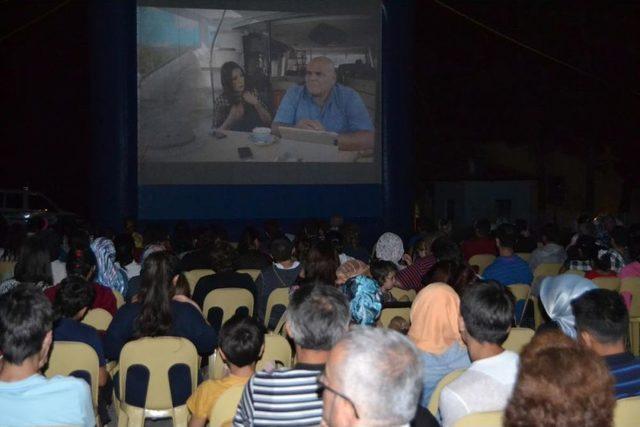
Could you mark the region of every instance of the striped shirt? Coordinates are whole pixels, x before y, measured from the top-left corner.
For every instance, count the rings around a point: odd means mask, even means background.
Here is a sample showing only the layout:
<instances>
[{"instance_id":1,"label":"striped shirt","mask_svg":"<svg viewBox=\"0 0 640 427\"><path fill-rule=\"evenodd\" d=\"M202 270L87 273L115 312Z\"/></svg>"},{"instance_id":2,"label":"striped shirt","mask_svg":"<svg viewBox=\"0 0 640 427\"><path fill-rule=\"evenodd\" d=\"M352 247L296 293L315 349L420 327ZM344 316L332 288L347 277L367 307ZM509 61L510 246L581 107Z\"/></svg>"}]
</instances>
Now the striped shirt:
<instances>
[{"instance_id":1,"label":"striped shirt","mask_svg":"<svg viewBox=\"0 0 640 427\"><path fill-rule=\"evenodd\" d=\"M396 279L399 285L399 288L408 290L411 289L418 291L423 288L422 279L436 263L436 259L433 255L429 255L421 258L416 258L413 262L413 264L401 270L396 273Z\"/></svg>"},{"instance_id":2,"label":"striped shirt","mask_svg":"<svg viewBox=\"0 0 640 427\"><path fill-rule=\"evenodd\" d=\"M617 399L631 397L640 395L640 358L635 357L629 352L605 356L605 360L615 380L615 394Z\"/></svg>"},{"instance_id":3,"label":"striped shirt","mask_svg":"<svg viewBox=\"0 0 640 427\"><path fill-rule=\"evenodd\" d=\"M297 364L293 369L278 370L272 372L262 371L255 374L249 381L245 388L233 421L233 427L258 426L316 426L321 422L322 414L322 400L319 394L318 376L323 372L324 365Z\"/></svg>"}]
</instances>

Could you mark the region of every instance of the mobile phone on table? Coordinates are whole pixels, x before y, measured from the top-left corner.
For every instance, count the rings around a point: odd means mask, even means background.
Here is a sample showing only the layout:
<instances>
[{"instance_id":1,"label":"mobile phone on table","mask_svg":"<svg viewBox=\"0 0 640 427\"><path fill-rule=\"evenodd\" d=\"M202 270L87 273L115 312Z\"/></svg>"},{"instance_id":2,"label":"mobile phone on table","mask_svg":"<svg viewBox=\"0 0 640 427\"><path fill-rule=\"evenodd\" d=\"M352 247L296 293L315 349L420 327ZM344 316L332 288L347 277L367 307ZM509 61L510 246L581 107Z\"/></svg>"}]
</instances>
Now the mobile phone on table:
<instances>
[{"instance_id":1,"label":"mobile phone on table","mask_svg":"<svg viewBox=\"0 0 640 427\"><path fill-rule=\"evenodd\" d=\"M248 159L253 157L253 155L252 150L248 147L239 147L238 150L238 152L240 159Z\"/></svg>"}]
</instances>

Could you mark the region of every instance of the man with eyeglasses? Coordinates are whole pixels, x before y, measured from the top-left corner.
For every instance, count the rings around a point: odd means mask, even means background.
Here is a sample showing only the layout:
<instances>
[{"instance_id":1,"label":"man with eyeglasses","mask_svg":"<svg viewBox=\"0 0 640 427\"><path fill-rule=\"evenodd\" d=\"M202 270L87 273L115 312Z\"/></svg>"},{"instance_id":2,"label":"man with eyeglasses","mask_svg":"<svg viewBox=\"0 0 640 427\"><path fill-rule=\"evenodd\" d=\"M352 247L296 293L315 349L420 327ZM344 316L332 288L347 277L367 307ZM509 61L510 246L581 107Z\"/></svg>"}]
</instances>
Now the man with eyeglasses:
<instances>
[{"instance_id":1,"label":"man with eyeglasses","mask_svg":"<svg viewBox=\"0 0 640 427\"><path fill-rule=\"evenodd\" d=\"M438 426L437 422L428 412L419 422L416 416L420 394L422 390L422 368L417 349L406 337L392 330L366 327L356 327L343 338L332 350L324 372L319 379L322 388L323 404L322 427L372 426L399 427L412 425L429 426Z\"/></svg>"},{"instance_id":2,"label":"man with eyeglasses","mask_svg":"<svg viewBox=\"0 0 640 427\"><path fill-rule=\"evenodd\" d=\"M295 343L297 363L293 368L277 370L272 372L262 371L255 374L249 381L245 388L233 422L234 427L261 425L267 426L318 426L322 417L322 400L319 395L319 387L318 378L323 370L331 349L347 331L350 315L348 304L345 296L337 288L320 283L311 283L300 288L292 296L287 311L286 330Z\"/></svg>"},{"instance_id":3,"label":"man with eyeglasses","mask_svg":"<svg viewBox=\"0 0 640 427\"><path fill-rule=\"evenodd\" d=\"M303 129L336 132L338 136L336 142L339 149L348 151L369 150L373 149L374 137L374 129L368 112L359 94L351 88L336 83L337 78L333 62L328 57L315 57L306 66L305 85L301 86L297 85L290 87L287 91L280 104L272 125L273 132L277 134L279 126L292 126Z\"/></svg>"}]
</instances>

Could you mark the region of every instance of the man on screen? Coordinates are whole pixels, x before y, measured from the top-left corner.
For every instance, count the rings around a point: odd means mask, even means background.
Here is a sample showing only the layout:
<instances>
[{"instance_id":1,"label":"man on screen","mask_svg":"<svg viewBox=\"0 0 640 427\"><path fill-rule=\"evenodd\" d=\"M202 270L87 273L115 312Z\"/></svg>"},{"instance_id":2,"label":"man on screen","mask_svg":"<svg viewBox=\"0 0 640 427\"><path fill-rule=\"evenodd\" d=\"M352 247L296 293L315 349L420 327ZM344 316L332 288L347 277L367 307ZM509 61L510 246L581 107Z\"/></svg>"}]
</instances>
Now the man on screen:
<instances>
[{"instance_id":1,"label":"man on screen","mask_svg":"<svg viewBox=\"0 0 640 427\"><path fill-rule=\"evenodd\" d=\"M288 89L280 104L272 126L274 133L278 134L278 126L292 126L303 129L338 132L337 143L339 150L355 151L360 150L372 150L374 141L374 129L368 112L362 100L356 91L348 87L336 83L336 74L333 62L328 57L316 57L310 61L306 68L305 85L301 86L296 85Z\"/></svg>"}]
</instances>

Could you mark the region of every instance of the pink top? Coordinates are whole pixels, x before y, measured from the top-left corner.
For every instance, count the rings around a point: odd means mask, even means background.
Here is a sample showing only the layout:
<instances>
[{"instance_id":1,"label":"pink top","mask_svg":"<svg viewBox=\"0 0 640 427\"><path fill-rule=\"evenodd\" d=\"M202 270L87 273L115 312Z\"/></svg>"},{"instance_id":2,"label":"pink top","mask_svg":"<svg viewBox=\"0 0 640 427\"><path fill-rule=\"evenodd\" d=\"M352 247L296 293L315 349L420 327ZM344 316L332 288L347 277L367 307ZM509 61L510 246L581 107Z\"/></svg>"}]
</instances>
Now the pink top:
<instances>
[{"instance_id":1,"label":"pink top","mask_svg":"<svg viewBox=\"0 0 640 427\"><path fill-rule=\"evenodd\" d=\"M640 262L636 261L627 265L620 271L618 277L619 275L620 279L624 279L630 277L640 277Z\"/></svg>"}]
</instances>

